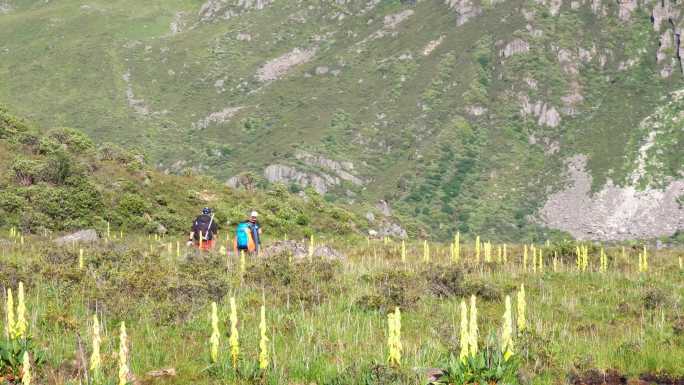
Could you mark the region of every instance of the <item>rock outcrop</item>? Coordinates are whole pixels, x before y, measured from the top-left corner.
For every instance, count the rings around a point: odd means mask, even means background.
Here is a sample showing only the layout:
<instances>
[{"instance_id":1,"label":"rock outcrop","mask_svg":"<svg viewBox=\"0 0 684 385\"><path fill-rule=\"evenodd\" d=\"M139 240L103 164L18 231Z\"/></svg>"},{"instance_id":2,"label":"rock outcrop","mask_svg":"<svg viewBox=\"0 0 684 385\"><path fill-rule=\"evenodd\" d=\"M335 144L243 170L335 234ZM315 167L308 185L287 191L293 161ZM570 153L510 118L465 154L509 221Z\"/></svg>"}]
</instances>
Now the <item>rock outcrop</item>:
<instances>
[{"instance_id":1,"label":"rock outcrop","mask_svg":"<svg viewBox=\"0 0 684 385\"><path fill-rule=\"evenodd\" d=\"M461 26L471 19L478 16L482 13L482 8L473 4L472 0L446 0L446 4L453 10L457 12L457 26Z\"/></svg>"},{"instance_id":2,"label":"rock outcrop","mask_svg":"<svg viewBox=\"0 0 684 385\"><path fill-rule=\"evenodd\" d=\"M500 51L500 55L505 58L508 58L516 54L521 54L529 52L531 46L527 42L521 39L517 38L510 42Z\"/></svg>"},{"instance_id":3,"label":"rock outcrop","mask_svg":"<svg viewBox=\"0 0 684 385\"><path fill-rule=\"evenodd\" d=\"M311 187L319 193L324 194L328 192L330 188L341 185L343 180L357 186L361 186L365 183L362 179L353 174L354 170L353 162L332 160L321 155L315 155L304 151L300 151L295 154L295 158L308 167L318 169L316 172L305 172L293 166L278 164L274 164L267 167L264 171L264 176L269 182L274 183L296 184L304 188Z\"/></svg>"},{"instance_id":4,"label":"rock outcrop","mask_svg":"<svg viewBox=\"0 0 684 385\"><path fill-rule=\"evenodd\" d=\"M317 167L329 171L342 180L348 181L355 185L360 186L364 184L363 180L352 174L354 171L354 166L352 162L346 162L344 161L340 162L332 160L320 155L315 155L301 151L295 154L295 158L310 166Z\"/></svg>"},{"instance_id":5,"label":"rock outcrop","mask_svg":"<svg viewBox=\"0 0 684 385\"><path fill-rule=\"evenodd\" d=\"M239 111L245 107L239 106L237 107L227 107L220 111L212 113L196 122L192 124L193 129L204 129L208 127L212 124L219 124L224 123L228 121Z\"/></svg>"},{"instance_id":6,"label":"rock outcrop","mask_svg":"<svg viewBox=\"0 0 684 385\"><path fill-rule=\"evenodd\" d=\"M625 240L639 238L650 238L673 235L677 230L684 229L684 209L676 199L684 194L684 180L674 181L663 190L649 188L638 190L632 186L617 186L609 181L599 192L591 193L592 176L585 170L587 157L578 155L568 161L568 187L551 195L541 210L541 218L544 224L552 228L560 229L568 232L578 239L607 240Z\"/></svg>"},{"instance_id":7,"label":"rock outcrop","mask_svg":"<svg viewBox=\"0 0 684 385\"><path fill-rule=\"evenodd\" d=\"M3 14L9 13L12 9L12 8L7 2L1 1L0 2L0 15Z\"/></svg>"},{"instance_id":8,"label":"rock outcrop","mask_svg":"<svg viewBox=\"0 0 684 385\"><path fill-rule=\"evenodd\" d=\"M296 259L303 259L309 257L309 245L307 241L299 241L289 240L287 241L278 241L261 250L259 256L266 258L278 256L291 256ZM337 260L346 259L346 256L337 250L327 245L314 245L312 258L321 258L331 260Z\"/></svg>"},{"instance_id":9,"label":"rock outcrop","mask_svg":"<svg viewBox=\"0 0 684 385\"><path fill-rule=\"evenodd\" d=\"M638 4L637 0L618 0L618 16L620 20L625 21L629 21L633 12L638 8Z\"/></svg>"},{"instance_id":10,"label":"rock outcrop","mask_svg":"<svg viewBox=\"0 0 684 385\"><path fill-rule=\"evenodd\" d=\"M198 14L201 21L206 22L210 22L218 19L222 19L226 20L239 15L250 10L261 10L265 8L273 2L273 0L238 0L237 4L231 6L227 0L207 0L200 8Z\"/></svg>"},{"instance_id":11,"label":"rock outcrop","mask_svg":"<svg viewBox=\"0 0 684 385\"><path fill-rule=\"evenodd\" d=\"M423 49L422 53L424 56L428 56L437 48L441 45L445 37L444 35L439 38L435 40L430 41Z\"/></svg>"},{"instance_id":12,"label":"rock outcrop","mask_svg":"<svg viewBox=\"0 0 684 385\"><path fill-rule=\"evenodd\" d=\"M339 179L330 176L325 174L320 175L313 173L304 172L290 166L279 164L273 164L265 168L264 172L264 176L269 182L274 183L295 184L304 188L311 187L320 194L325 194L331 186L339 185Z\"/></svg>"},{"instance_id":13,"label":"rock outcrop","mask_svg":"<svg viewBox=\"0 0 684 385\"><path fill-rule=\"evenodd\" d=\"M537 118L537 124L540 126L557 127L561 121L561 116L555 107L547 103L538 100L536 103L531 103L528 96L524 95L520 95L521 113L524 116L533 116Z\"/></svg>"},{"instance_id":14,"label":"rock outcrop","mask_svg":"<svg viewBox=\"0 0 684 385\"><path fill-rule=\"evenodd\" d=\"M99 237L97 233L94 229L86 229L88 230L83 230L61 237L53 241L59 245L69 245L73 243L90 243L98 241Z\"/></svg>"},{"instance_id":15,"label":"rock outcrop","mask_svg":"<svg viewBox=\"0 0 684 385\"><path fill-rule=\"evenodd\" d=\"M316 52L315 48L306 49L296 48L295 49L267 62L257 70L256 76L258 80L263 82L276 80L287 74L292 68L309 61L313 58Z\"/></svg>"},{"instance_id":16,"label":"rock outcrop","mask_svg":"<svg viewBox=\"0 0 684 385\"><path fill-rule=\"evenodd\" d=\"M133 89L131 81L131 74L129 69L122 77L126 85L126 97L129 107L133 109L137 114L144 116L150 115L150 108L143 99L136 98Z\"/></svg>"}]
</instances>

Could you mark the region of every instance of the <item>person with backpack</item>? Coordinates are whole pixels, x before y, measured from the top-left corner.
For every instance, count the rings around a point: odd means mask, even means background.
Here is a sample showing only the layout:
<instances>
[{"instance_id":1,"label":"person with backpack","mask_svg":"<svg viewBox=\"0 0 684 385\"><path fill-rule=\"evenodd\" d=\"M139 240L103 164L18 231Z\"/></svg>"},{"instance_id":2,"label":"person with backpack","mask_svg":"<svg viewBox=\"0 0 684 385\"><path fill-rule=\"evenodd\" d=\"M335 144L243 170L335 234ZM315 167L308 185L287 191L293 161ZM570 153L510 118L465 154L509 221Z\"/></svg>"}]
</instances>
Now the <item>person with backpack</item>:
<instances>
[{"instance_id":1,"label":"person with backpack","mask_svg":"<svg viewBox=\"0 0 684 385\"><path fill-rule=\"evenodd\" d=\"M240 222L236 227L235 248L236 253L243 251L245 251L251 254L258 254L261 243L260 237L262 233L261 227L257 219L258 215L257 211L252 211L248 220Z\"/></svg>"},{"instance_id":2,"label":"person with backpack","mask_svg":"<svg viewBox=\"0 0 684 385\"><path fill-rule=\"evenodd\" d=\"M213 248L216 236L218 232L218 227L211 209L206 207L202 210L202 214L197 217L193 223L188 244L193 244L202 250L209 250Z\"/></svg>"}]
</instances>

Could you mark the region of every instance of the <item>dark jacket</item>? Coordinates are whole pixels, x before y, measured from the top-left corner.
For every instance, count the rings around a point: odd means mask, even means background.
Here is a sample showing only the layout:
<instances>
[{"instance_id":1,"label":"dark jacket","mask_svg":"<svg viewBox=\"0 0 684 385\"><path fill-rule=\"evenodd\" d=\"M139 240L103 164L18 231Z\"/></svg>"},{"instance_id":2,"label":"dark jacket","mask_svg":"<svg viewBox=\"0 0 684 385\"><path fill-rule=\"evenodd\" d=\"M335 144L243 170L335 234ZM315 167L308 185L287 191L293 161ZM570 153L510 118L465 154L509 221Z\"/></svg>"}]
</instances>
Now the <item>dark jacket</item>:
<instances>
[{"instance_id":1,"label":"dark jacket","mask_svg":"<svg viewBox=\"0 0 684 385\"><path fill-rule=\"evenodd\" d=\"M194 240L199 241L199 236L201 232L205 240L212 240L214 236L218 230L218 226L214 217L214 220L212 220L212 216L206 214L202 214L196 218L192 225L192 229Z\"/></svg>"}]
</instances>

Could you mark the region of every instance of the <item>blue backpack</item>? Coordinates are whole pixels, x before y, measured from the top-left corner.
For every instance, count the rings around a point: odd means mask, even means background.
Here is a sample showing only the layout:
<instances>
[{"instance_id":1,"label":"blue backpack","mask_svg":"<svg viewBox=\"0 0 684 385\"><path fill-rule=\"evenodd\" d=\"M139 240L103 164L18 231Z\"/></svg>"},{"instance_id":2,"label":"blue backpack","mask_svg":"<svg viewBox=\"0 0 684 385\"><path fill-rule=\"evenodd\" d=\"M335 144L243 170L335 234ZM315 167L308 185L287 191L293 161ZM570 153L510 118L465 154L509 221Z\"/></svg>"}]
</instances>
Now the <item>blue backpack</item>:
<instances>
[{"instance_id":1,"label":"blue backpack","mask_svg":"<svg viewBox=\"0 0 684 385\"><path fill-rule=\"evenodd\" d=\"M236 239L238 248L244 249L249 246L250 234L251 230L248 222L242 222L237 225L236 234Z\"/></svg>"}]
</instances>

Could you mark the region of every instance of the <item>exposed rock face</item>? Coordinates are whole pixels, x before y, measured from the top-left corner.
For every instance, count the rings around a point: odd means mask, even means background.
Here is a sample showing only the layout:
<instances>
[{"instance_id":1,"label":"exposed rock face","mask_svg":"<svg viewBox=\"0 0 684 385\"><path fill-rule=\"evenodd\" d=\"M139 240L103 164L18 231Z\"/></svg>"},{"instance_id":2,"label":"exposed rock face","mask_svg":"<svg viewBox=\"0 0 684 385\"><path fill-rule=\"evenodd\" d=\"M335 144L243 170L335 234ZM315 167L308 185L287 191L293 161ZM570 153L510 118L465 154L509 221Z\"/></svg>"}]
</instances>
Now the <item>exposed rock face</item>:
<instances>
[{"instance_id":1,"label":"exposed rock face","mask_svg":"<svg viewBox=\"0 0 684 385\"><path fill-rule=\"evenodd\" d=\"M530 48L529 43L521 39L517 38L510 42L500 51L500 55L507 58L516 54L520 54L529 52Z\"/></svg>"},{"instance_id":2,"label":"exposed rock face","mask_svg":"<svg viewBox=\"0 0 684 385\"><path fill-rule=\"evenodd\" d=\"M359 186L363 185L363 181L359 178L352 174L354 167L352 162L340 162L326 158L320 155L315 155L301 151L295 154L295 157L308 165L324 169L333 173L341 179L352 183Z\"/></svg>"},{"instance_id":3,"label":"exposed rock face","mask_svg":"<svg viewBox=\"0 0 684 385\"><path fill-rule=\"evenodd\" d=\"M557 57L563 71L569 75L578 75L579 73L578 64L579 60L575 56L570 50L562 48L558 50Z\"/></svg>"},{"instance_id":4,"label":"exposed rock face","mask_svg":"<svg viewBox=\"0 0 684 385\"><path fill-rule=\"evenodd\" d=\"M309 61L315 56L316 48L306 49L295 48L295 49L268 62L258 69L256 76L258 80L262 82L276 80L285 75L294 67Z\"/></svg>"},{"instance_id":5,"label":"exposed rock face","mask_svg":"<svg viewBox=\"0 0 684 385\"><path fill-rule=\"evenodd\" d=\"M228 121L239 111L245 107L239 106L237 107L227 107L221 111L215 112L210 114L204 118L191 125L195 129L203 129L207 128L211 124L220 124Z\"/></svg>"},{"instance_id":6,"label":"exposed rock face","mask_svg":"<svg viewBox=\"0 0 684 385\"><path fill-rule=\"evenodd\" d=\"M469 20L481 14L483 10L479 7L474 5L471 0L444 0L449 7L457 12L457 26L460 26L464 24Z\"/></svg>"},{"instance_id":7,"label":"exposed rock face","mask_svg":"<svg viewBox=\"0 0 684 385\"><path fill-rule=\"evenodd\" d=\"M381 237L390 237L394 238L407 239L407 233L405 229L404 229L397 223L389 221L383 221L379 226L377 230L377 235Z\"/></svg>"},{"instance_id":8,"label":"exposed rock face","mask_svg":"<svg viewBox=\"0 0 684 385\"><path fill-rule=\"evenodd\" d=\"M672 5L671 0L663 0L661 1L657 1L652 11L652 15L653 27L656 32L660 31L662 25L669 20L676 20L680 14L681 10L677 7Z\"/></svg>"},{"instance_id":9,"label":"exposed rock face","mask_svg":"<svg viewBox=\"0 0 684 385\"><path fill-rule=\"evenodd\" d=\"M89 229L83 230L55 239L54 242L60 245L68 245L74 243L87 243L99 241L99 237L97 233L94 229Z\"/></svg>"},{"instance_id":10,"label":"exposed rock face","mask_svg":"<svg viewBox=\"0 0 684 385\"><path fill-rule=\"evenodd\" d=\"M251 34L242 32L240 32L236 35L236 39L239 41L251 41L252 39L252 38Z\"/></svg>"},{"instance_id":11,"label":"exposed rock face","mask_svg":"<svg viewBox=\"0 0 684 385\"><path fill-rule=\"evenodd\" d=\"M242 188L247 189L245 190L251 191L256 188L256 182L255 178L253 174L247 172L234 176L230 178L226 182L227 186L235 189Z\"/></svg>"},{"instance_id":12,"label":"exposed rock face","mask_svg":"<svg viewBox=\"0 0 684 385\"><path fill-rule=\"evenodd\" d=\"M332 187L341 185L342 181L346 181L358 186L362 186L365 182L353 174L354 170L354 165L350 162L332 160L320 155L315 155L302 151L295 153L295 158L309 166L319 169L321 171L313 172L304 172L292 166L277 164L268 166L264 171L264 175L269 182L274 183L296 184L302 187L311 187L319 193L324 194Z\"/></svg>"},{"instance_id":13,"label":"exposed rock face","mask_svg":"<svg viewBox=\"0 0 684 385\"><path fill-rule=\"evenodd\" d=\"M397 26L415 13L412 9L408 9L398 13L385 16L383 22L385 29L395 29Z\"/></svg>"},{"instance_id":14,"label":"exposed rock face","mask_svg":"<svg viewBox=\"0 0 684 385\"><path fill-rule=\"evenodd\" d=\"M137 99L135 96L130 78L131 76L130 70L129 70L121 76L126 84L126 97L129 107L133 109L136 113L147 117L150 113L150 109L143 99Z\"/></svg>"},{"instance_id":15,"label":"exposed rock face","mask_svg":"<svg viewBox=\"0 0 684 385\"><path fill-rule=\"evenodd\" d=\"M388 202L384 200L380 200L376 205L376 207L382 214L386 216L390 216L392 215L392 211L390 206Z\"/></svg>"},{"instance_id":16,"label":"exposed rock face","mask_svg":"<svg viewBox=\"0 0 684 385\"><path fill-rule=\"evenodd\" d=\"M576 81L572 81L570 88L570 92L561 98L565 106L562 109L563 114L569 116L573 116L577 114L576 106L583 102L584 98L581 92L581 85Z\"/></svg>"},{"instance_id":17,"label":"exposed rock face","mask_svg":"<svg viewBox=\"0 0 684 385\"><path fill-rule=\"evenodd\" d=\"M587 158L579 154L568 161L568 175L570 186L563 190L551 195L541 211L542 221L550 227L567 231L579 239L614 240L624 240L638 238L649 238L672 235L678 230L684 228L684 210L676 200L684 193L684 180L674 181L663 190L647 188L641 191L632 186L620 187L609 182L597 193L591 194L591 177L585 169Z\"/></svg>"},{"instance_id":18,"label":"exposed rock face","mask_svg":"<svg viewBox=\"0 0 684 385\"><path fill-rule=\"evenodd\" d=\"M226 20L250 10L261 10L272 3L274 0L240 0L233 6L229 5L227 0L208 0L200 7L199 14L200 20L204 22L209 22L218 19L224 19Z\"/></svg>"},{"instance_id":19,"label":"exposed rock face","mask_svg":"<svg viewBox=\"0 0 684 385\"><path fill-rule=\"evenodd\" d=\"M170 30L172 35L174 35L182 32L185 30L186 24L184 18L184 12L177 12L174 16L174 17L170 25Z\"/></svg>"},{"instance_id":20,"label":"exposed rock face","mask_svg":"<svg viewBox=\"0 0 684 385\"><path fill-rule=\"evenodd\" d=\"M0 1L0 14L4 14L9 13L12 9L12 7L7 3L3 1Z\"/></svg>"},{"instance_id":21,"label":"exposed rock face","mask_svg":"<svg viewBox=\"0 0 684 385\"><path fill-rule=\"evenodd\" d=\"M638 4L637 0L618 0L618 4L619 8L618 13L620 20L625 21L629 21L631 17L632 12L634 12L638 8Z\"/></svg>"},{"instance_id":22,"label":"exposed rock face","mask_svg":"<svg viewBox=\"0 0 684 385\"><path fill-rule=\"evenodd\" d=\"M555 16L559 14L561 6L562 6L562 0L549 0L549 11L552 16Z\"/></svg>"},{"instance_id":23,"label":"exposed rock face","mask_svg":"<svg viewBox=\"0 0 684 385\"><path fill-rule=\"evenodd\" d=\"M285 255L287 256L291 256L296 259L303 259L309 257L309 246L307 241L299 241L289 240L287 241L277 241L273 244L261 250L259 255L266 258ZM332 260L346 259L346 256L337 250L329 246L323 245L314 245L313 256L315 258L320 258Z\"/></svg>"},{"instance_id":24,"label":"exposed rock face","mask_svg":"<svg viewBox=\"0 0 684 385\"><path fill-rule=\"evenodd\" d=\"M593 13L598 16L606 16L606 13L605 6L603 5L601 0L592 0L591 4L591 8Z\"/></svg>"},{"instance_id":25,"label":"exposed rock face","mask_svg":"<svg viewBox=\"0 0 684 385\"><path fill-rule=\"evenodd\" d=\"M424 56L429 56L443 41L445 36L440 36L440 38L435 40L430 41L424 48L422 52Z\"/></svg>"},{"instance_id":26,"label":"exposed rock face","mask_svg":"<svg viewBox=\"0 0 684 385\"><path fill-rule=\"evenodd\" d=\"M487 112L487 108L480 106L470 106L466 107L466 112L470 115L476 117L482 116L483 115Z\"/></svg>"},{"instance_id":27,"label":"exposed rock face","mask_svg":"<svg viewBox=\"0 0 684 385\"><path fill-rule=\"evenodd\" d=\"M280 183L289 184L294 183L302 187L311 187L320 194L325 194L328 190L330 186L339 185L339 179L330 176L325 174L319 175L311 173L307 173L300 171L293 167L279 164L274 164L267 167L264 171L264 176L270 183Z\"/></svg>"},{"instance_id":28,"label":"exposed rock face","mask_svg":"<svg viewBox=\"0 0 684 385\"><path fill-rule=\"evenodd\" d=\"M561 121L560 115L554 106L548 104L538 100L535 104L530 103L529 98L525 95L520 95L521 113L524 116L532 115L538 118L537 124L540 126L557 127Z\"/></svg>"},{"instance_id":29,"label":"exposed rock face","mask_svg":"<svg viewBox=\"0 0 684 385\"><path fill-rule=\"evenodd\" d=\"M357 44L364 44L367 42L381 38L389 34L393 36L399 33L395 29L403 22L415 13L412 9L408 9L398 13L385 16L383 20L383 28L374 32L374 33L368 36Z\"/></svg>"}]
</instances>

